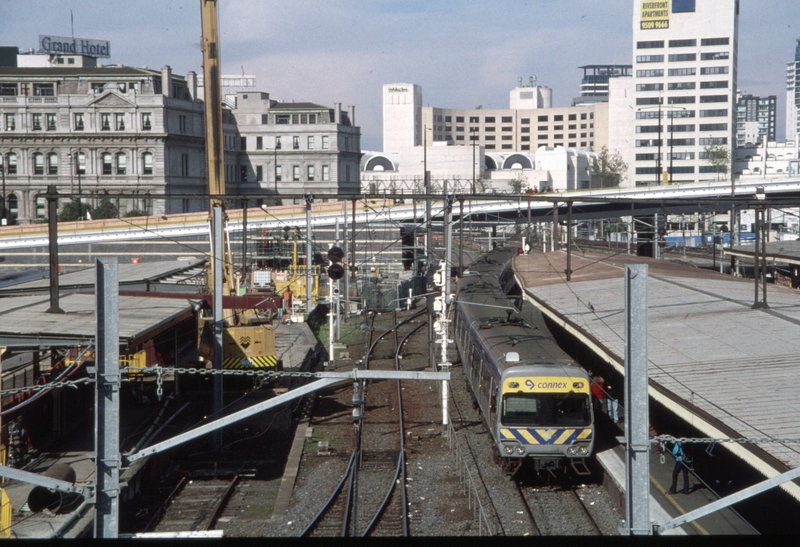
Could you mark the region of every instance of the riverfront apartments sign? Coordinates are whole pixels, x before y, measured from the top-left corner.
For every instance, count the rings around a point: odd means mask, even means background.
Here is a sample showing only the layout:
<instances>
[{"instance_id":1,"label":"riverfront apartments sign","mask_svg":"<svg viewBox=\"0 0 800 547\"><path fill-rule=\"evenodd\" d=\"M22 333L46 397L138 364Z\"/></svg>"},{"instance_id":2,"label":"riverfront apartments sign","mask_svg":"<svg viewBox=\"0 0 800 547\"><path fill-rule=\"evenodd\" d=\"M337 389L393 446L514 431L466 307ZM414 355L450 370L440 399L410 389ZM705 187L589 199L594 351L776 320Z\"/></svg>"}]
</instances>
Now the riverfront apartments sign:
<instances>
[{"instance_id":1,"label":"riverfront apartments sign","mask_svg":"<svg viewBox=\"0 0 800 547\"><path fill-rule=\"evenodd\" d=\"M105 41L44 35L39 35L39 52L55 55L83 55L93 57L101 57L106 58L110 57L110 41Z\"/></svg>"}]
</instances>

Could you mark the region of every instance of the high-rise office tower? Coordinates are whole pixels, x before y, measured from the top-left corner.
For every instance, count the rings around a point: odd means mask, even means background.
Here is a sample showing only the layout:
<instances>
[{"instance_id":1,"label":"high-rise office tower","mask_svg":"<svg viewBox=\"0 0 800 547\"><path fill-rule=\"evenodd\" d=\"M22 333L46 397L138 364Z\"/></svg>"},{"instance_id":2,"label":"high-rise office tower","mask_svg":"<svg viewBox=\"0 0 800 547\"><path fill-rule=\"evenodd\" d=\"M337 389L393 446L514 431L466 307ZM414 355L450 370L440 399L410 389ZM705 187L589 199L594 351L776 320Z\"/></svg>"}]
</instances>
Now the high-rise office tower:
<instances>
[{"instance_id":1,"label":"high-rise office tower","mask_svg":"<svg viewBox=\"0 0 800 547\"><path fill-rule=\"evenodd\" d=\"M749 95L740 95L737 100L736 117L736 137L735 144L738 148L776 141L777 97L773 95L766 97L760 97Z\"/></svg>"},{"instance_id":2,"label":"high-rise office tower","mask_svg":"<svg viewBox=\"0 0 800 547\"><path fill-rule=\"evenodd\" d=\"M787 64L786 86L787 92L786 115L786 140L798 144L798 137L800 134L800 39L798 39L795 54L794 61Z\"/></svg>"},{"instance_id":3,"label":"high-rise office tower","mask_svg":"<svg viewBox=\"0 0 800 547\"><path fill-rule=\"evenodd\" d=\"M627 140L628 156L632 161L629 167L628 185L643 186L667 183L679 184L714 178L714 170L707 158L706 147L710 145L733 146L735 131L739 0L634 0L633 47L634 66L631 92L622 94L635 114L633 134Z\"/></svg>"}]
</instances>

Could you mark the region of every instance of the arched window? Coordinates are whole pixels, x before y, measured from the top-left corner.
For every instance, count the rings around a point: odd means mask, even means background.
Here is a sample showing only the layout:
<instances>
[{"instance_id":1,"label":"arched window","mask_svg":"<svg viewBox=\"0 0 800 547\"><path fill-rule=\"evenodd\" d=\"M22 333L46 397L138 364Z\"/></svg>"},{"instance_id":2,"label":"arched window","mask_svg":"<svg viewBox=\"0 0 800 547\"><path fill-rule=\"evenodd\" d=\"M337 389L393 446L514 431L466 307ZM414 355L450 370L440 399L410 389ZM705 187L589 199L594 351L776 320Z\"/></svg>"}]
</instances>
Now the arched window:
<instances>
[{"instance_id":1,"label":"arched window","mask_svg":"<svg viewBox=\"0 0 800 547\"><path fill-rule=\"evenodd\" d=\"M113 175L112 168L112 153L103 153L102 158L102 175Z\"/></svg>"},{"instance_id":2,"label":"arched window","mask_svg":"<svg viewBox=\"0 0 800 547\"><path fill-rule=\"evenodd\" d=\"M50 153L48 156L48 175L58 175L58 155L55 153Z\"/></svg>"},{"instance_id":3,"label":"arched window","mask_svg":"<svg viewBox=\"0 0 800 547\"><path fill-rule=\"evenodd\" d=\"M118 153L116 156L116 171L118 175L125 175L127 168L127 159L125 153Z\"/></svg>"},{"instance_id":4,"label":"arched window","mask_svg":"<svg viewBox=\"0 0 800 547\"><path fill-rule=\"evenodd\" d=\"M39 153L35 153L33 156L34 175L44 175L44 158L43 154Z\"/></svg>"},{"instance_id":5,"label":"arched window","mask_svg":"<svg viewBox=\"0 0 800 547\"><path fill-rule=\"evenodd\" d=\"M142 157L142 175L153 175L153 155L149 152L145 152Z\"/></svg>"}]
</instances>

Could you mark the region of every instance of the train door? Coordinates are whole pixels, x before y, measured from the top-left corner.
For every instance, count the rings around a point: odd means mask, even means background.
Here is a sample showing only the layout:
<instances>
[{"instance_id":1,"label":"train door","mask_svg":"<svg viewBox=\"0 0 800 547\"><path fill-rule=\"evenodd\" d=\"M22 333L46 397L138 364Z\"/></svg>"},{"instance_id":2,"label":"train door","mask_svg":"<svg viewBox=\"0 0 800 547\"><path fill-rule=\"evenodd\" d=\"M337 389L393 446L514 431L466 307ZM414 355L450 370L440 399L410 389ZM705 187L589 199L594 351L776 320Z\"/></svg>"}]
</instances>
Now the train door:
<instances>
[{"instance_id":1,"label":"train door","mask_svg":"<svg viewBox=\"0 0 800 547\"><path fill-rule=\"evenodd\" d=\"M494 424L497 423L497 405L498 387L496 383L494 378L491 378L490 387L488 391L489 395L489 416L488 420L489 427L494 427Z\"/></svg>"}]
</instances>

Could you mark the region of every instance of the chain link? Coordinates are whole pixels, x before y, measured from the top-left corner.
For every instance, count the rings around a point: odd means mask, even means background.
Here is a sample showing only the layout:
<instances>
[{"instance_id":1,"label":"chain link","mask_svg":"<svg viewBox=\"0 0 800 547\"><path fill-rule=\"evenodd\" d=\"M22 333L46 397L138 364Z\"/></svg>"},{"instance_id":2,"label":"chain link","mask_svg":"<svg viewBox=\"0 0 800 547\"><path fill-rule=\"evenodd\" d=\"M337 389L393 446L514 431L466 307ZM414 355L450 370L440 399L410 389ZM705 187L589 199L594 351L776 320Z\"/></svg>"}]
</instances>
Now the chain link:
<instances>
[{"instance_id":1,"label":"chain link","mask_svg":"<svg viewBox=\"0 0 800 547\"><path fill-rule=\"evenodd\" d=\"M162 398L163 392L163 384L162 367L157 364L155 365L157 377L157 393L158 401L160 402Z\"/></svg>"},{"instance_id":2,"label":"chain link","mask_svg":"<svg viewBox=\"0 0 800 547\"><path fill-rule=\"evenodd\" d=\"M736 443L740 444L759 443L769 443L796 444L800 443L800 439L784 438L771 438L767 437L759 438L709 438L687 437L675 437L668 435L658 435L651 439L656 442L668 442L686 444L697 444L704 443L708 444L725 443Z\"/></svg>"},{"instance_id":3,"label":"chain link","mask_svg":"<svg viewBox=\"0 0 800 547\"><path fill-rule=\"evenodd\" d=\"M12 389L4 390L0 391L0 396L9 396L29 392L37 392L54 388L69 387L77 389L79 384L89 384L95 382L94 378L84 378L80 379L61 382L57 382L39 385L35 385Z\"/></svg>"}]
</instances>

